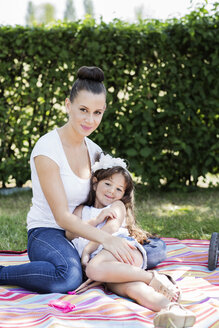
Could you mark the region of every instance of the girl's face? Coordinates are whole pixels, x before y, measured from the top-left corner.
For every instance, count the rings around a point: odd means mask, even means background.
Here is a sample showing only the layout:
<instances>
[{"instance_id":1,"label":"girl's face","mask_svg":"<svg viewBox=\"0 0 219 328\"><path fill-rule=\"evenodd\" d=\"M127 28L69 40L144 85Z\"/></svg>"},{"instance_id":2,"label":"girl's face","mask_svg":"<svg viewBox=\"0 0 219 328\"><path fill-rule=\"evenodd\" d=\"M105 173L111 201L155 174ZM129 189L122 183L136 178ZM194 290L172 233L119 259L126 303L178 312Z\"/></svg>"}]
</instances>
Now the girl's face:
<instances>
[{"instance_id":1,"label":"girl's face","mask_svg":"<svg viewBox=\"0 0 219 328\"><path fill-rule=\"evenodd\" d=\"M75 132L77 134L84 137L90 135L93 131L97 129L102 119L106 106L106 98L104 93L98 94L94 94L87 91L83 90L82 89L72 103L67 97L65 104L67 111L69 115L69 123Z\"/></svg>"},{"instance_id":2,"label":"girl's face","mask_svg":"<svg viewBox=\"0 0 219 328\"><path fill-rule=\"evenodd\" d=\"M115 173L110 177L102 180L94 184L94 189L96 192L95 207L98 208L102 208L113 203L113 202L117 200L121 200L124 195L126 188L126 184L124 176L120 173Z\"/></svg>"}]
</instances>

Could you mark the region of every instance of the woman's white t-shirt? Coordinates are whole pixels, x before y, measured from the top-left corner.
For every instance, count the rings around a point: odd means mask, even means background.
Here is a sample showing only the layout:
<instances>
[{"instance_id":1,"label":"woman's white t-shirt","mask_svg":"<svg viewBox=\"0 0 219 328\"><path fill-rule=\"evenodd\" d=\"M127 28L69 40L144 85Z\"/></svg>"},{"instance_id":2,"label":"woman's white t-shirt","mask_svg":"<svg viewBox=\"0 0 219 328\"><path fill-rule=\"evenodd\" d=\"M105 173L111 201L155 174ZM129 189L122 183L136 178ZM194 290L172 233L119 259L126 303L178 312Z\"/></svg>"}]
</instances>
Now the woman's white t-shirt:
<instances>
[{"instance_id":1,"label":"woman's white t-shirt","mask_svg":"<svg viewBox=\"0 0 219 328\"><path fill-rule=\"evenodd\" d=\"M41 137L37 142L34 147L31 154L30 163L31 169L32 191L33 192L32 205L27 216L27 230L39 227L46 227L62 229L56 222L52 212L41 188L35 165L34 158L39 155L43 155L48 157L54 161L59 166L60 174L64 187L68 203L69 211L72 213L77 206L84 202L87 198L90 187L90 179L82 179L73 173L70 167L65 154L60 137L56 129ZM101 152L101 148L87 137L85 139L90 159L91 165L94 164L96 154Z\"/></svg>"}]
</instances>

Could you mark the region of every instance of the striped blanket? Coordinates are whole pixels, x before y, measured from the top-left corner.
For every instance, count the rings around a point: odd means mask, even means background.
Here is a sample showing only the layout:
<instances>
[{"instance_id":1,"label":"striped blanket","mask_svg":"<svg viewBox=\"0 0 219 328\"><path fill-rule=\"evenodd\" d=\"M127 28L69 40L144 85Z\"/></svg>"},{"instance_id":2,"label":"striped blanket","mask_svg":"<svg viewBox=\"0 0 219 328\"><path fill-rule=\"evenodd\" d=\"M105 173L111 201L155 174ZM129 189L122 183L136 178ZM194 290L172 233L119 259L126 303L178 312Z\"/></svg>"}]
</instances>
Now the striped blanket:
<instances>
[{"instance_id":1,"label":"striped blanket","mask_svg":"<svg viewBox=\"0 0 219 328\"><path fill-rule=\"evenodd\" d=\"M47 327L60 328L70 327L81 328L88 328L92 327L99 328L115 328L119 327L134 328L146 328L153 327L153 318L155 313L125 298L119 297L113 293L107 292L101 287L93 288L79 295L53 294L39 294L27 291L21 288L13 286L0 286L0 328L34 327L43 328ZM211 272L207 268L209 241L203 240L181 240L170 238L164 238L167 245L167 259L156 268L160 271L171 274L178 282L183 292L182 304L192 310L196 315L197 320L194 328L219 328L219 268ZM20 264L28 262L28 257L26 253L18 254L4 253L0 255L0 265ZM49 301L58 299L68 301L77 306L71 312L63 313L52 307L48 306Z\"/></svg>"}]
</instances>

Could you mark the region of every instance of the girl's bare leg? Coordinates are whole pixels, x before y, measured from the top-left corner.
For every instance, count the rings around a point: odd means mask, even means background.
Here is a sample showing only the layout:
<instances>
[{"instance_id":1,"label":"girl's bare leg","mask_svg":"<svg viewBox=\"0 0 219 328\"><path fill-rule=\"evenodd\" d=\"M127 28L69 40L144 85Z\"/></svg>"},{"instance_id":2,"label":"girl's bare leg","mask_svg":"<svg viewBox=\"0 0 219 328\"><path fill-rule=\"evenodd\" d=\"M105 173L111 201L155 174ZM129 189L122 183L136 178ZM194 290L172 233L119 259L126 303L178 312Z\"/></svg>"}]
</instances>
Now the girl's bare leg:
<instances>
[{"instance_id":1,"label":"girl's bare leg","mask_svg":"<svg viewBox=\"0 0 219 328\"><path fill-rule=\"evenodd\" d=\"M107 286L109 290L118 295L129 298L133 300L140 305L145 307L153 311L159 312L162 309L167 307L170 303L170 302L166 297L161 294L157 292L151 287L144 283L139 281L135 281L137 282L117 283L107 283Z\"/></svg>"},{"instance_id":2,"label":"girl's bare leg","mask_svg":"<svg viewBox=\"0 0 219 328\"><path fill-rule=\"evenodd\" d=\"M118 262L116 259L109 251L103 250L99 253L92 259L91 259L86 268L86 274L88 278L101 282L110 283L138 282L142 282L148 285L151 283L154 290L159 292L171 301L179 299L179 292L178 288L173 285L165 275L160 275L154 271L146 271L141 268L143 260L142 256L139 250L135 249L136 250L132 250L133 254L132 258L133 257L135 261L134 265L126 264L128 263ZM155 272L158 278L154 278ZM162 280L158 281L160 280L162 276Z\"/></svg>"},{"instance_id":3,"label":"girl's bare leg","mask_svg":"<svg viewBox=\"0 0 219 328\"><path fill-rule=\"evenodd\" d=\"M181 328L192 327L196 320L194 313L187 309L177 303L171 302L164 296L156 291L151 287L142 282L129 282L127 283L118 283L120 284L112 283L108 283L107 286L111 291L121 296L130 298L139 304L153 311L158 312L154 318L154 326L158 327L169 328Z\"/></svg>"},{"instance_id":4,"label":"girl's bare leg","mask_svg":"<svg viewBox=\"0 0 219 328\"><path fill-rule=\"evenodd\" d=\"M158 312L154 319L154 325L165 328L172 327L184 328L193 326L195 322L195 315L190 311L186 309L177 303L171 301L161 293L156 292L154 288L148 285L153 278L153 273L149 271L141 270L142 257L139 251L134 250L135 253L133 257L135 260L135 266L117 261L112 254L105 250L103 250L89 262L86 268L86 273L89 279L105 282L110 290L122 296L131 298L139 304L154 311Z\"/></svg>"},{"instance_id":5,"label":"girl's bare leg","mask_svg":"<svg viewBox=\"0 0 219 328\"><path fill-rule=\"evenodd\" d=\"M147 284L149 284L153 276L152 272L143 270L140 268L142 264L143 259L141 253L137 250L133 250L133 257L135 261L134 265L127 264L122 262L118 262L110 252L103 250L92 259L91 259L86 268L86 273L87 277L93 280L109 283L116 283L137 281L141 281Z\"/></svg>"}]
</instances>

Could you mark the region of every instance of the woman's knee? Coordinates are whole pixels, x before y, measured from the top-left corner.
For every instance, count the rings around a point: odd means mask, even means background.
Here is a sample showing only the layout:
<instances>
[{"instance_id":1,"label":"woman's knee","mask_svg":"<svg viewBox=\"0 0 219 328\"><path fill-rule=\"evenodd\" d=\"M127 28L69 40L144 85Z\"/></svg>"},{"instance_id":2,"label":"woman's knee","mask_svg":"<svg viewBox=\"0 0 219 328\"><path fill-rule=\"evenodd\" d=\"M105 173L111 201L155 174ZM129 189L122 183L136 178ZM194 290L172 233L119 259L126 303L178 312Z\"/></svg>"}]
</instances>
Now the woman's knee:
<instances>
[{"instance_id":1,"label":"woman's knee","mask_svg":"<svg viewBox=\"0 0 219 328\"><path fill-rule=\"evenodd\" d=\"M77 288L82 282L83 278L81 263L77 263L77 261L73 261L73 263L68 263L69 265L68 269L64 277L64 279L66 283L66 287L68 290L72 290Z\"/></svg>"},{"instance_id":2,"label":"woman's knee","mask_svg":"<svg viewBox=\"0 0 219 328\"><path fill-rule=\"evenodd\" d=\"M150 243L143 245L144 248L147 254L147 269L149 269L153 268L166 259L166 246L165 242L161 239L157 238L151 238L150 241Z\"/></svg>"},{"instance_id":3,"label":"woman's knee","mask_svg":"<svg viewBox=\"0 0 219 328\"><path fill-rule=\"evenodd\" d=\"M82 271L81 267L73 266L75 267L70 267L63 275L63 272L57 272L56 278L47 285L48 291L46 292L53 293L65 293L69 291L74 290L82 283L83 279Z\"/></svg>"}]
</instances>

